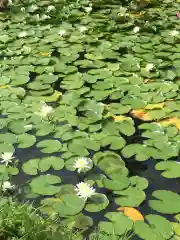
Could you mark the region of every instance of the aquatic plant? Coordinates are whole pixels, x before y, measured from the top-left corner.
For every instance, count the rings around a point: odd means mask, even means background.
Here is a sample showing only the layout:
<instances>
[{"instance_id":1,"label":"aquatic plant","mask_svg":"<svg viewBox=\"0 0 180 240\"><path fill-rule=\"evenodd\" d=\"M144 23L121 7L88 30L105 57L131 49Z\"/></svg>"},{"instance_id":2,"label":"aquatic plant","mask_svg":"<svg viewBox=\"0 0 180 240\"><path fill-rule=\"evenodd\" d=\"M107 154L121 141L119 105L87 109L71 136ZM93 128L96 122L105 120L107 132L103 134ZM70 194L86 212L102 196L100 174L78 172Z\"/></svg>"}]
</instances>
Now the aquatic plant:
<instances>
[{"instance_id":1,"label":"aquatic plant","mask_svg":"<svg viewBox=\"0 0 180 240\"><path fill-rule=\"evenodd\" d=\"M180 147L180 127L179 68L180 26L176 14L180 6L180 2L166 0L157 2L151 1L147 4L139 1L100 1L38 1L13 3L9 13L1 13L0 18L1 73L0 88L0 178L4 181L12 180L12 184L21 183L23 196L40 204L41 213L57 215L67 227L81 230L85 236L92 237L96 236L105 239L120 239L132 233L146 240L174 239L175 233L173 226L166 214L180 214L180 194L174 187L170 189L165 183L159 188L158 182L141 170L154 162L153 171L164 181L174 180L173 187L180 176L179 157ZM131 214L137 214L137 207L144 216L135 221L136 217L130 215L126 208L131 209ZM144 207L149 208L147 212L141 211ZM127 210L119 212L119 208ZM96 225L98 230L93 229ZM136 163L139 168L135 168Z\"/></svg>"}]
</instances>

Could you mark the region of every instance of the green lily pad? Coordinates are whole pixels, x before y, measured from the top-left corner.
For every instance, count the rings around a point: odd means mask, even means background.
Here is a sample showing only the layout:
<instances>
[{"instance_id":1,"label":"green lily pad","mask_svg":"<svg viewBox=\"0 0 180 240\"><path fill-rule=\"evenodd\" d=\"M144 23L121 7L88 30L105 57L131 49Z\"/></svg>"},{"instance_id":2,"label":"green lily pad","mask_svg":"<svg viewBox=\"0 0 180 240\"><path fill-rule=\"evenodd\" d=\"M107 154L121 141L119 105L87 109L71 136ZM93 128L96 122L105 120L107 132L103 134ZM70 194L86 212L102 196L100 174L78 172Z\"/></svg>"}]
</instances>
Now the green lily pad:
<instances>
[{"instance_id":1,"label":"green lily pad","mask_svg":"<svg viewBox=\"0 0 180 240\"><path fill-rule=\"evenodd\" d=\"M114 136L107 136L101 140L101 146L104 146L102 147L109 145L110 145L110 149L116 150L120 149L124 147L126 143L124 139L122 137Z\"/></svg>"},{"instance_id":2,"label":"green lily pad","mask_svg":"<svg viewBox=\"0 0 180 240\"><path fill-rule=\"evenodd\" d=\"M61 198L57 199L50 199L50 201L48 205L50 204L53 208L55 212L57 212L59 216L63 217L72 216L77 214L82 211L82 210L84 207L85 201L77 196L76 195L66 194L67 195L63 195ZM41 204L46 205L48 200L45 199Z\"/></svg>"},{"instance_id":3,"label":"green lily pad","mask_svg":"<svg viewBox=\"0 0 180 240\"><path fill-rule=\"evenodd\" d=\"M93 158L94 161L97 166L103 171L110 176L117 175L119 174L122 175L126 176L128 172L127 167L126 169L125 164L124 162L119 155L113 152L110 152L106 151L103 153L99 152L94 155Z\"/></svg>"},{"instance_id":4,"label":"green lily pad","mask_svg":"<svg viewBox=\"0 0 180 240\"><path fill-rule=\"evenodd\" d=\"M28 148L34 145L36 141L36 137L32 135L24 133L25 134L17 135L18 143L19 141L18 148Z\"/></svg>"},{"instance_id":5,"label":"green lily pad","mask_svg":"<svg viewBox=\"0 0 180 240\"><path fill-rule=\"evenodd\" d=\"M159 200L149 200L149 206L153 209L159 212L168 214L179 213L180 211L180 203L179 205L180 200L180 196L176 193L170 191L162 190L158 190L153 192L152 196L158 199Z\"/></svg>"},{"instance_id":6,"label":"green lily pad","mask_svg":"<svg viewBox=\"0 0 180 240\"><path fill-rule=\"evenodd\" d=\"M133 187L132 188L131 186L126 189L121 191L116 191L115 193L120 195L120 197L116 197L115 200L116 203L121 206L126 207L137 207L145 200L146 196L144 192L140 189Z\"/></svg>"},{"instance_id":7,"label":"green lily pad","mask_svg":"<svg viewBox=\"0 0 180 240\"><path fill-rule=\"evenodd\" d=\"M164 171L160 174L163 176L167 178L179 178L180 176L180 163L178 162L171 161L168 161L164 162L160 162L156 164L155 169L157 170Z\"/></svg>"},{"instance_id":8,"label":"green lily pad","mask_svg":"<svg viewBox=\"0 0 180 240\"><path fill-rule=\"evenodd\" d=\"M34 159L32 159L24 163L23 162L22 169L26 174L33 175L37 175L38 171L39 163L40 159L38 158Z\"/></svg>"},{"instance_id":9,"label":"green lily pad","mask_svg":"<svg viewBox=\"0 0 180 240\"><path fill-rule=\"evenodd\" d=\"M127 177L123 176L120 175L119 177L118 175L116 176L111 180L106 178L103 179L104 188L105 186L107 189L114 190L121 190L127 187L128 187L129 183L129 179Z\"/></svg>"},{"instance_id":10,"label":"green lily pad","mask_svg":"<svg viewBox=\"0 0 180 240\"><path fill-rule=\"evenodd\" d=\"M85 210L89 212L97 212L101 211L107 207L109 203L109 201L107 197L103 194L98 194L100 193L93 195L89 200L85 207Z\"/></svg>"},{"instance_id":11,"label":"green lily pad","mask_svg":"<svg viewBox=\"0 0 180 240\"><path fill-rule=\"evenodd\" d=\"M51 167L55 170L61 170L64 166L64 162L60 157L50 156L51 157L46 157L41 159L39 163L39 171L40 169L42 173L43 172L48 171Z\"/></svg>"},{"instance_id":12,"label":"green lily pad","mask_svg":"<svg viewBox=\"0 0 180 240\"><path fill-rule=\"evenodd\" d=\"M59 152L62 147L62 144L57 140L44 140L42 141L36 144L38 145L35 145L39 148L41 148L41 151L45 153L50 153Z\"/></svg>"},{"instance_id":13,"label":"green lily pad","mask_svg":"<svg viewBox=\"0 0 180 240\"><path fill-rule=\"evenodd\" d=\"M155 215L147 215L146 218L147 222L148 220L149 225L146 223L142 221L139 221L135 222L135 224L134 229L136 234L141 238L145 240L162 240L169 239L173 234L173 228L171 224L168 220L161 216Z\"/></svg>"},{"instance_id":14,"label":"green lily pad","mask_svg":"<svg viewBox=\"0 0 180 240\"><path fill-rule=\"evenodd\" d=\"M109 222L100 222L98 225L98 231L104 233L108 234L110 236L111 240L114 236L115 235L121 236L126 233L130 230L131 230L133 226L133 221L128 218L121 213L111 212L108 213L104 215L106 216L104 217L109 218L107 219L111 221Z\"/></svg>"},{"instance_id":15,"label":"green lily pad","mask_svg":"<svg viewBox=\"0 0 180 240\"><path fill-rule=\"evenodd\" d=\"M10 133L6 133L4 134L0 134L0 142L4 143L3 142L10 144L13 144L17 142L17 138L15 134Z\"/></svg>"},{"instance_id":16,"label":"green lily pad","mask_svg":"<svg viewBox=\"0 0 180 240\"><path fill-rule=\"evenodd\" d=\"M47 175L41 175L33 179L30 184L31 189L33 193L36 193L42 195L53 195L59 192L59 191L61 187L59 185L57 186L53 184L57 184L61 182L61 178L58 176L53 175L49 174Z\"/></svg>"}]
</instances>

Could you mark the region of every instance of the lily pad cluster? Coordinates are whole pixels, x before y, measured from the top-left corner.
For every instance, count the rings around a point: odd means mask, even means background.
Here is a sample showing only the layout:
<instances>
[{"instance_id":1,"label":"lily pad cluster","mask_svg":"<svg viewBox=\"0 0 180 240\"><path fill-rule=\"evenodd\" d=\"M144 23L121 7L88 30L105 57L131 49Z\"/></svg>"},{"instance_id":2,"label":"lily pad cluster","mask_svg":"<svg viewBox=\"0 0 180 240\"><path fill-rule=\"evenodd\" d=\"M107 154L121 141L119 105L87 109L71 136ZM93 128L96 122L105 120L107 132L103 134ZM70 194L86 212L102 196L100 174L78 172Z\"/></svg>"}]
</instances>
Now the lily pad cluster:
<instances>
[{"instance_id":1,"label":"lily pad cluster","mask_svg":"<svg viewBox=\"0 0 180 240\"><path fill-rule=\"evenodd\" d=\"M98 1L80 1L76 3L69 1L32 1L28 4L16 1L9 13L0 13L0 51L1 55L0 64L0 178L4 180L21 178L28 197L40 199L41 211L47 214L56 214L67 226L90 233L89 239L93 240L96 235L95 224L98 231L98 237L106 240L135 235L146 240L179 239L179 223L171 223L167 215L180 213L180 192L154 188L151 195L147 194L150 180L135 174L128 166L131 161L143 162L156 160L155 169L163 178L180 180L180 163L178 158L180 151L180 97L179 93L180 79L180 23L176 13L180 6L179 1L130 1L111 1ZM138 208L145 204L154 212L137 221L117 209L121 208ZM96 219L97 213L101 220Z\"/></svg>"}]
</instances>

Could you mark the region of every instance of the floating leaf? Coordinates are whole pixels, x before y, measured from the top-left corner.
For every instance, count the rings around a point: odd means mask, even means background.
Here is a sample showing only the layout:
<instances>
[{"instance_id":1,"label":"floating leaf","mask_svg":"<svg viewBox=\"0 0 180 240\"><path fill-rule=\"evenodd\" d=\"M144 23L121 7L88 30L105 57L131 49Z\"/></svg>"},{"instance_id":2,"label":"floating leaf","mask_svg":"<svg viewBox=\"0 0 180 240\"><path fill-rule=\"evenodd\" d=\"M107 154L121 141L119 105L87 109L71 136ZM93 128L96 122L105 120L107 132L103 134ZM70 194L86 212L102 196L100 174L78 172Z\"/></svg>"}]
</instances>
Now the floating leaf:
<instances>
[{"instance_id":1,"label":"floating leaf","mask_svg":"<svg viewBox=\"0 0 180 240\"><path fill-rule=\"evenodd\" d=\"M117 174L126 176L128 172L127 167L126 169L125 164L124 162L119 155L112 152L107 152L109 151L102 153L98 153L93 156L93 159L95 163L100 169L110 176L113 176Z\"/></svg>"},{"instance_id":2,"label":"floating leaf","mask_svg":"<svg viewBox=\"0 0 180 240\"><path fill-rule=\"evenodd\" d=\"M15 134L10 133L6 133L4 134L0 134L0 142L4 143L3 142L10 144L13 144L17 142L17 138Z\"/></svg>"},{"instance_id":3,"label":"floating leaf","mask_svg":"<svg viewBox=\"0 0 180 240\"><path fill-rule=\"evenodd\" d=\"M116 203L121 206L128 207L137 207L144 201L146 197L145 193L141 190L137 188L134 188L130 186L125 190L120 191L116 191L115 193L120 195L120 197L116 197L115 200Z\"/></svg>"},{"instance_id":4,"label":"floating leaf","mask_svg":"<svg viewBox=\"0 0 180 240\"><path fill-rule=\"evenodd\" d=\"M64 162L60 157L50 156L51 157L46 157L41 159L39 163L39 169L43 172L48 171L50 168L51 167L55 170L59 170L63 168L64 166Z\"/></svg>"},{"instance_id":5,"label":"floating leaf","mask_svg":"<svg viewBox=\"0 0 180 240\"><path fill-rule=\"evenodd\" d=\"M85 207L85 210L89 212L97 212L101 211L107 207L109 203L109 201L107 197L103 194L98 194L100 193L93 195L89 200Z\"/></svg>"},{"instance_id":6,"label":"floating leaf","mask_svg":"<svg viewBox=\"0 0 180 240\"><path fill-rule=\"evenodd\" d=\"M168 162L160 162L156 164L155 169L157 170L159 170L164 171L160 174L163 176L167 178L179 178L180 176L180 163L178 162L170 161L166 161Z\"/></svg>"},{"instance_id":7,"label":"floating leaf","mask_svg":"<svg viewBox=\"0 0 180 240\"><path fill-rule=\"evenodd\" d=\"M32 159L24 163L23 162L22 168L25 173L31 175L36 175L38 172L39 163L40 159L38 158L36 159Z\"/></svg>"},{"instance_id":8,"label":"floating leaf","mask_svg":"<svg viewBox=\"0 0 180 240\"><path fill-rule=\"evenodd\" d=\"M17 137L19 144L18 143L18 148L26 148L30 147L34 145L36 141L36 137L32 135L24 133L25 134L18 135Z\"/></svg>"},{"instance_id":9,"label":"floating leaf","mask_svg":"<svg viewBox=\"0 0 180 240\"><path fill-rule=\"evenodd\" d=\"M116 176L111 180L106 178L103 179L104 188L105 186L108 189L113 190L117 190L115 191L121 190L129 186L129 182L130 183L128 178L124 176L120 176L122 175L118 176L118 175Z\"/></svg>"},{"instance_id":10,"label":"floating leaf","mask_svg":"<svg viewBox=\"0 0 180 240\"><path fill-rule=\"evenodd\" d=\"M145 240L162 240L169 239L173 234L173 230L172 226L169 221L164 218L164 217L156 215L148 215L145 217L149 224L149 225L146 223L142 221L139 221L135 222L135 224L134 229L136 234L141 238Z\"/></svg>"},{"instance_id":11,"label":"floating leaf","mask_svg":"<svg viewBox=\"0 0 180 240\"><path fill-rule=\"evenodd\" d=\"M41 148L41 151L45 153L49 153L60 152L58 151L62 148L62 144L59 141L55 140L44 140L42 141L36 144L38 145L35 145L39 148Z\"/></svg>"},{"instance_id":12,"label":"floating leaf","mask_svg":"<svg viewBox=\"0 0 180 240\"><path fill-rule=\"evenodd\" d=\"M57 184L61 182L61 180L59 176L54 176L56 175L47 174L49 175L40 175L40 176L33 179L30 184L31 189L33 193L36 193L42 195L53 195L57 193L60 189L62 187L54 185L55 184Z\"/></svg>"},{"instance_id":13,"label":"floating leaf","mask_svg":"<svg viewBox=\"0 0 180 240\"><path fill-rule=\"evenodd\" d=\"M46 205L51 205L53 208L55 213L56 212L57 212L59 216L63 217L68 216L72 216L77 214L82 211L82 210L84 207L85 201L77 196L75 195L68 194L64 195L60 198L59 199L55 198L50 199L50 201L48 204L48 198L46 201L46 199L41 202L41 204Z\"/></svg>"},{"instance_id":14,"label":"floating leaf","mask_svg":"<svg viewBox=\"0 0 180 240\"><path fill-rule=\"evenodd\" d=\"M110 149L111 149L115 150L120 149L125 146L125 142L126 143L124 139L122 137L114 136L107 136L101 140L101 146L104 146L102 147L109 145L110 145Z\"/></svg>"},{"instance_id":15,"label":"floating leaf","mask_svg":"<svg viewBox=\"0 0 180 240\"><path fill-rule=\"evenodd\" d=\"M98 225L98 231L104 233L106 233L112 237L112 236L116 235L120 236L126 233L130 230L131 230L133 225L133 221L126 217L123 213L114 212L110 212L106 214L105 213L105 217L109 219L112 222L105 221L107 222L100 222ZM122 224L119 224L120 223Z\"/></svg>"},{"instance_id":16,"label":"floating leaf","mask_svg":"<svg viewBox=\"0 0 180 240\"><path fill-rule=\"evenodd\" d=\"M149 200L149 206L153 209L159 212L168 214L179 213L180 211L180 203L179 205L180 200L180 196L176 193L170 191L162 190L158 190L153 192L152 196L158 199L159 200Z\"/></svg>"}]
</instances>

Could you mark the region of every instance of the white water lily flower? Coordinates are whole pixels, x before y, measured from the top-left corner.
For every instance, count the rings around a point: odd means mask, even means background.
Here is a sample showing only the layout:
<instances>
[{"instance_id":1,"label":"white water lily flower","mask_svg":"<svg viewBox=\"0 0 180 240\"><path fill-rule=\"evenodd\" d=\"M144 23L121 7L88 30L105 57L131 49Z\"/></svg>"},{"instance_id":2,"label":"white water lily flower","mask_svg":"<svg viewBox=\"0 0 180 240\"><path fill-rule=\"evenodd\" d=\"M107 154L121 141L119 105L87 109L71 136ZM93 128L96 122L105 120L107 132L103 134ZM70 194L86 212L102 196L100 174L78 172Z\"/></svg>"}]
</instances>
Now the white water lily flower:
<instances>
[{"instance_id":1,"label":"white water lily flower","mask_svg":"<svg viewBox=\"0 0 180 240\"><path fill-rule=\"evenodd\" d=\"M73 166L76 170L77 168L78 173L82 172L83 170L87 170L91 168L89 165L92 163L92 160L88 158L84 157L79 157L81 158L78 158Z\"/></svg>"},{"instance_id":2,"label":"white water lily flower","mask_svg":"<svg viewBox=\"0 0 180 240\"><path fill-rule=\"evenodd\" d=\"M14 188L14 185L10 185L12 184L8 181L4 181L6 182L3 182L2 187L2 191L6 191L6 190Z\"/></svg>"},{"instance_id":3,"label":"white water lily flower","mask_svg":"<svg viewBox=\"0 0 180 240\"><path fill-rule=\"evenodd\" d=\"M88 13L90 13L92 11L92 7L90 5L89 7L85 7L84 10Z\"/></svg>"},{"instance_id":4,"label":"white water lily flower","mask_svg":"<svg viewBox=\"0 0 180 240\"><path fill-rule=\"evenodd\" d=\"M173 37L178 35L179 33L179 31L174 30L170 32L170 35L173 36Z\"/></svg>"},{"instance_id":5,"label":"white water lily flower","mask_svg":"<svg viewBox=\"0 0 180 240\"><path fill-rule=\"evenodd\" d=\"M13 154L12 152L5 152L1 154L1 158L2 160L0 162L5 164L6 166L13 161L11 160L14 159Z\"/></svg>"},{"instance_id":6,"label":"white water lily flower","mask_svg":"<svg viewBox=\"0 0 180 240\"><path fill-rule=\"evenodd\" d=\"M83 33L83 32L87 31L87 27L83 26L80 26L79 29L79 31Z\"/></svg>"},{"instance_id":7,"label":"white water lily flower","mask_svg":"<svg viewBox=\"0 0 180 240\"><path fill-rule=\"evenodd\" d=\"M51 6L53 5L49 6L48 5L47 12L55 11L53 10L55 10L55 6Z\"/></svg>"},{"instance_id":8,"label":"white water lily flower","mask_svg":"<svg viewBox=\"0 0 180 240\"><path fill-rule=\"evenodd\" d=\"M90 184L83 182L81 182L77 184L75 190L76 191L78 196L81 198L85 198L86 201L88 197L89 198L95 194L95 189L89 185Z\"/></svg>"},{"instance_id":9,"label":"white water lily flower","mask_svg":"<svg viewBox=\"0 0 180 240\"><path fill-rule=\"evenodd\" d=\"M47 105L48 104L43 104L42 107L41 107L39 112L36 112L36 114L42 117L43 118L44 118L48 115L53 112L53 108L52 107Z\"/></svg>"},{"instance_id":10,"label":"white water lily flower","mask_svg":"<svg viewBox=\"0 0 180 240\"><path fill-rule=\"evenodd\" d=\"M135 33L139 32L140 29L141 28L136 26L133 30L134 34Z\"/></svg>"},{"instance_id":11,"label":"white water lily flower","mask_svg":"<svg viewBox=\"0 0 180 240\"><path fill-rule=\"evenodd\" d=\"M148 72L154 68L154 65L152 63L148 63L150 64L147 64L145 68Z\"/></svg>"},{"instance_id":12,"label":"white water lily flower","mask_svg":"<svg viewBox=\"0 0 180 240\"><path fill-rule=\"evenodd\" d=\"M58 35L62 36L66 34L66 30L62 29L58 32Z\"/></svg>"}]
</instances>

